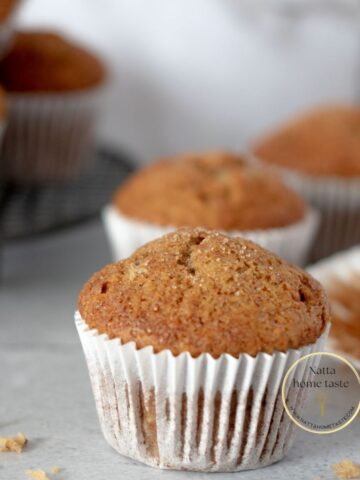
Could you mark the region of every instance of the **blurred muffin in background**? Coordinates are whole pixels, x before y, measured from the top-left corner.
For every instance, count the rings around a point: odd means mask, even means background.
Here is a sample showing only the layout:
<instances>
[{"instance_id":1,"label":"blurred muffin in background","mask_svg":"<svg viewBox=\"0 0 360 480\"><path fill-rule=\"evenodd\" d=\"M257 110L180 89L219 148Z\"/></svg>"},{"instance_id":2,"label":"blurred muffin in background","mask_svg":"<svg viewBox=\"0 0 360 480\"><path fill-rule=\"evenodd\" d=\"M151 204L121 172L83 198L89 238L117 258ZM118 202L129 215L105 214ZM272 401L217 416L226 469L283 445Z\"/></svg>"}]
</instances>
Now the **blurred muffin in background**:
<instances>
[{"instance_id":1,"label":"blurred muffin in background","mask_svg":"<svg viewBox=\"0 0 360 480\"><path fill-rule=\"evenodd\" d=\"M346 251L336 254L327 259L320 261L308 268L309 273L315 277L323 286L327 292L330 303L331 315L331 332L326 350L332 350L348 358L360 372L360 246L355 246Z\"/></svg>"},{"instance_id":2,"label":"blurred muffin in background","mask_svg":"<svg viewBox=\"0 0 360 480\"><path fill-rule=\"evenodd\" d=\"M104 80L105 74L104 68L99 59L87 51L54 32L18 32L11 50L1 63L0 80L3 86L10 92L32 93L36 92L47 93L74 91L91 88L100 84Z\"/></svg>"},{"instance_id":3,"label":"blurred muffin in background","mask_svg":"<svg viewBox=\"0 0 360 480\"><path fill-rule=\"evenodd\" d=\"M290 189L276 176L271 173L250 165L245 157L227 152L219 151L215 152L189 153L168 159L162 159L136 173L131 179L116 192L112 204L105 209L104 219L116 260L125 257L141 245L177 227L187 226L194 227L200 226L210 229L219 230L235 235L240 234L296 263L302 263L316 228L315 214L309 210L299 195Z\"/></svg>"},{"instance_id":4,"label":"blurred muffin in background","mask_svg":"<svg viewBox=\"0 0 360 480\"><path fill-rule=\"evenodd\" d=\"M281 127L274 133L258 141L254 147L255 155L262 161L272 165L284 174L288 181L311 203L320 209L322 214L321 227L312 254L313 261L339 250L360 242L360 107L340 105L320 108L309 112Z\"/></svg>"},{"instance_id":5,"label":"blurred muffin in background","mask_svg":"<svg viewBox=\"0 0 360 480\"><path fill-rule=\"evenodd\" d=\"M12 37L13 33L13 17L20 3L20 0L1 0L0 3L0 54L2 56L8 47Z\"/></svg>"},{"instance_id":6,"label":"blurred muffin in background","mask_svg":"<svg viewBox=\"0 0 360 480\"><path fill-rule=\"evenodd\" d=\"M12 48L0 62L0 82L9 93L9 124L5 137L1 157L1 165L4 178L19 183L40 183L63 180L78 174L87 164L91 156L95 125L98 113L101 88L106 78L106 69L100 60L85 49L55 33L46 31L17 32Z\"/></svg>"},{"instance_id":7,"label":"blurred muffin in background","mask_svg":"<svg viewBox=\"0 0 360 480\"><path fill-rule=\"evenodd\" d=\"M287 168L293 169L312 176L321 176L360 177L360 109L354 107L338 106L333 106L313 111L286 125L277 132L259 143L255 149L255 153L264 161Z\"/></svg>"}]
</instances>

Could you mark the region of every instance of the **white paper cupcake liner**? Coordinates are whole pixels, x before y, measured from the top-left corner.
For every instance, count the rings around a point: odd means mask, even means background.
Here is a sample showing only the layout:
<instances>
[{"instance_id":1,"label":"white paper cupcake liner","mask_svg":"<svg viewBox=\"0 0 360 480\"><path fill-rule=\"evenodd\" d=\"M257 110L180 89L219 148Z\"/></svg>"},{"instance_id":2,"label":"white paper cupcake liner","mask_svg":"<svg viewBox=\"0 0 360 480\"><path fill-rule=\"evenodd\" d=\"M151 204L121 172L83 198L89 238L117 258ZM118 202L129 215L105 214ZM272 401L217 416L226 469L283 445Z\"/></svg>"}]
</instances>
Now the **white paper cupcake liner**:
<instances>
[{"instance_id":1,"label":"white paper cupcake liner","mask_svg":"<svg viewBox=\"0 0 360 480\"><path fill-rule=\"evenodd\" d=\"M98 87L81 93L49 94L8 94L8 124L1 152L1 176L9 180L19 183L41 183L64 180L80 173L93 157L92 152L97 117L101 99L102 88Z\"/></svg>"},{"instance_id":2,"label":"white paper cupcake liner","mask_svg":"<svg viewBox=\"0 0 360 480\"><path fill-rule=\"evenodd\" d=\"M223 232L228 235L233 236L239 236L247 238L275 253L290 262L300 265L304 265L305 261L318 227L318 214L314 209L309 209L306 213L304 219L296 223L285 227L273 228L265 230L245 231L229 231ZM102 216L105 228L112 248L113 256L115 261L125 258L132 254L135 250L146 243L167 233L176 229L171 227L161 227L133 220L120 213L114 206L108 205L103 211Z\"/></svg>"},{"instance_id":3,"label":"white paper cupcake liner","mask_svg":"<svg viewBox=\"0 0 360 480\"><path fill-rule=\"evenodd\" d=\"M350 247L360 242L360 177L349 179L337 177L336 178L311 176L292 171L288 169L275 167L277 173L281 173L287 183L312 205L318 210L321 215L320 227L310 254L311 262L328 256L336 252Z\"/></svg>"},{"instance_id":4,"label":"white paper cupcake liner","mask_svg":"<svg viewBox=\"0 0 360 480\"><path fill-rule=\"evenodd\" d=\"M339 282L351 285L356 277L360 280L360 246L356 246L344 252L339 253L327 259L321 261L316 264L311 266L307 269L311 275L318 279L326 289L330 289ZM330 335L327 342L327 349L340 354L348 358L357 369L360 370L360 358L355 357L341 349L341 341L333 336ZM336 312L346 323L346 312L339 306L332 304L333 312L336 308Z\"/></svg>"},{"instance_id":5,"label":"white paper cupcake liner","mask_svg":"<svg viewBox=\"0 0 360 480\"><path fill-rule=\"evenodd\" d=\"M99 335L96 330L90 330L77 311L76 324L86 358L100 422L104 436L109 444L120 453L149 465L167 469L199 471L236 471L262 467L280 460L291 446L296 428L286 413L281 398L281 383L286 372L295 361L306 354L322 350L329 326L316 343L297 350L290 350L286 353L277 352L272 355L261 353L254 357L242 353L238 358L225 354L217 359L206 353L194 359L187 351L175 357L168 349L156 354L150 346L137 350L134 341L122 345L119 339L109 339L107 335ZM295 369L297 378L308 380L310 368L317 363L316 357L312 357ZM305 398L295 394L287 395L287 405L300 408Z\"/></svg>"}]
</instances>

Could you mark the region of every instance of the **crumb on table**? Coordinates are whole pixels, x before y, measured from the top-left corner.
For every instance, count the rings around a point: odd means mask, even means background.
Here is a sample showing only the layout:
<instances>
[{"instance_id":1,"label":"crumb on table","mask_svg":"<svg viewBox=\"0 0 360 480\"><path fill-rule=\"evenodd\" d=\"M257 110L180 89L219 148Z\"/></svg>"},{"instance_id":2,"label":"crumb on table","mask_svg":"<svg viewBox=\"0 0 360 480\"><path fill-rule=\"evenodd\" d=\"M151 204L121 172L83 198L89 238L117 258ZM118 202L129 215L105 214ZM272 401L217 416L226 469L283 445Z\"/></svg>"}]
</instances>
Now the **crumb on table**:
<instances>
[{"instance_id":1,"label":"crumb on table","mask_svg":"<svg viewBox=\"0 0 360 480\"><path fill-rule=\"evenodd\" d=\"M53 466L51 469L51 473L55 475L61 472L59 471L61 470L59 466Z\"/></svg>"},{"instance_id":2,"label":"crumb on table","mask_svg":"<svg viewBox=\"0 0 360 480\"><path fill-rule=\"evenodd\" d=\"M31 470L33 469L28 469L24 472L33 480L50 480L45 471L44 471L40 469Z\"/></svg>"},{"instance_id":3,"label":"crumb on table","mask_svg":"<svg viewBox=\"0 0 360 480\"><path fill-rule=\"evenodd\" d=\"M24 434L19 432L16 436L12 437L1 437L0 435L0 452L12 452L21 453L23 449L26 445L28 441Z\"/></svg>"},{"instance_id":4,"label":"crumb on table","mask_svg":"<svg viewBox=\"0 0 360 480\"><path fill-rule=\"evenodd\" d=\"M360 466L356 464L350 459L345 459L336 464L332 465L332 468L339 479L360 479Z\"/></svg>"}]
</instances>

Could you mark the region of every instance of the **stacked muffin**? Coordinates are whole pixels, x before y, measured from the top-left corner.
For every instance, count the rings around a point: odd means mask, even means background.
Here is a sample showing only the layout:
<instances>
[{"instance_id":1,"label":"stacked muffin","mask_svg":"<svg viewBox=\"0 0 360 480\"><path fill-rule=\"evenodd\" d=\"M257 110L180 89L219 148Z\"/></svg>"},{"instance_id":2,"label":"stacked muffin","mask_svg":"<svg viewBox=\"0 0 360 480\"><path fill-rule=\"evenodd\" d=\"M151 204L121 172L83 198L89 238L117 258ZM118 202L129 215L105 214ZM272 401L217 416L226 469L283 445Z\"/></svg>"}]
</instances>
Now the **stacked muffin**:
<instances>
[{"instance_id":1,"label":"stacked muffin","mask_svg":"<svg viewBox=\"0 0 360 480\"><path fill-rule=\"evenodd\" d=\"M54 32L44 31L15 31L11 44L0 61L0 83L8 94L8 123L0 156L0 180L20 184L40 184L68 179L80 173L91 159L97 117L100 105L102 86L106 78L106 71L101 61L91 53L71 40Z\"/></svg>"},{"instance_id":2,"label":"stacked muffin","mask_svg":"<svg viewBox=\"0 0 360 480\"><path fill-rule=\"evenodd\" d=\"M315 233L317 222L316 214L305 203L300 196L285 185L278 177L271 173L250 165L245 156L222 151L212 152L190 153L167 159L160 160L141 170L116 192L112 204L105 209L104 214L105 225L113 248L115 259L121 259L132 253L135 249L148 241L176 228L187 226L220 230L232 236L242 235L281 255L286 259L298 264L303 263Z\"/></svg>"},{"instance_id":3,"label":"stacked muffin","mask_svg":"<svg viewBox=\"0 0 360 480\"><path fill-rule=\"evenodd\" d=\"M321 226L311 256L315 260L360 242L360 109L354 106L330 106L312 111L285 125L266 138L258 141L254 148L257 157L265 163L274 167L311 203L321 211Z\"/></svg>"}]
</instances>

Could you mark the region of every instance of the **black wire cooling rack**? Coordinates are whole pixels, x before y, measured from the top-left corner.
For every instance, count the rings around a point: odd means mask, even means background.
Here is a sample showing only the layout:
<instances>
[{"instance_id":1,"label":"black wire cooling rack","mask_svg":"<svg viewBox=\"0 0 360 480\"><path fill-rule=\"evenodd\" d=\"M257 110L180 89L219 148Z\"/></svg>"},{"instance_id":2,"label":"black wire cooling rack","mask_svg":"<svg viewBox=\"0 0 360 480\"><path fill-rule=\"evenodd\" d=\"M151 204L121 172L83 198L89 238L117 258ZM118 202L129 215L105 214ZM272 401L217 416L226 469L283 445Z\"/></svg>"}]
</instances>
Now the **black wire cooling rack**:
<instances>
[{"instance_id":1,"label":"black wire cooling rack","mask_svg":"<svg viewBox=\"0 0 360 480\"><path fill-rule=\"evenodd\" d=\"M9 241L31 237L56 231L73 226L91 219L98 215L104 205L108 202L117 186L122 183L135 168L135 163L128 155L110 149L102 148L94 152L95 157L92 167L78 178L69 182L62 184L43 186L22 187L11 184L0 184L0 243L5 243Z\"/></svg>"}]
</instances>

